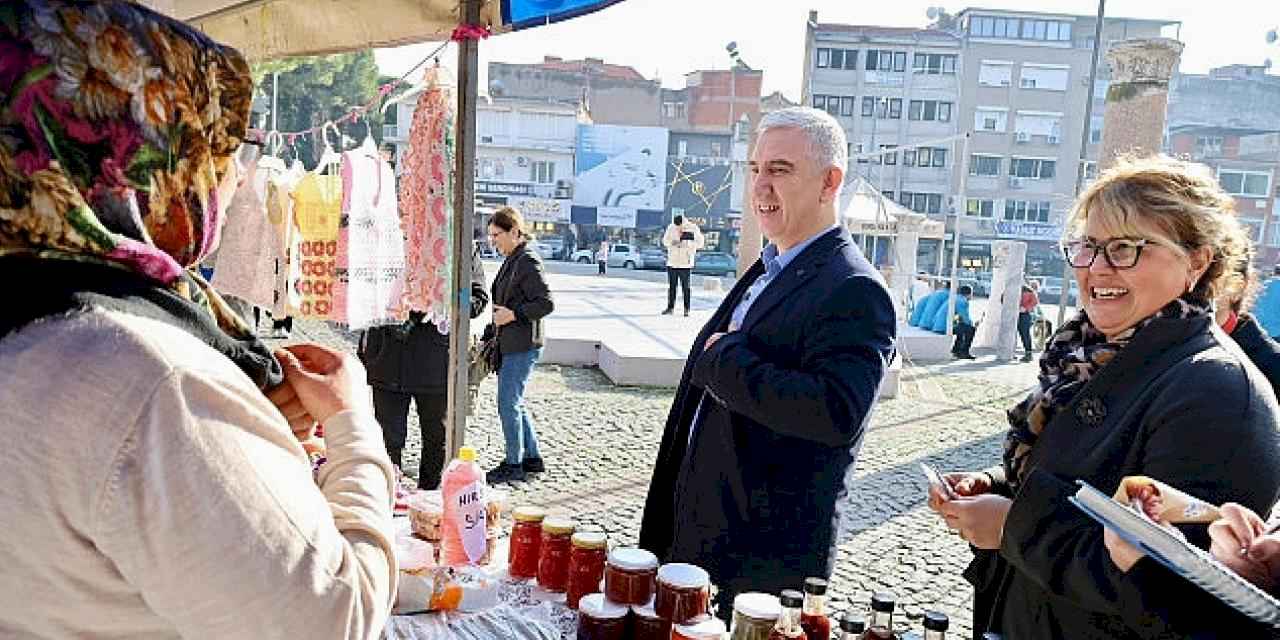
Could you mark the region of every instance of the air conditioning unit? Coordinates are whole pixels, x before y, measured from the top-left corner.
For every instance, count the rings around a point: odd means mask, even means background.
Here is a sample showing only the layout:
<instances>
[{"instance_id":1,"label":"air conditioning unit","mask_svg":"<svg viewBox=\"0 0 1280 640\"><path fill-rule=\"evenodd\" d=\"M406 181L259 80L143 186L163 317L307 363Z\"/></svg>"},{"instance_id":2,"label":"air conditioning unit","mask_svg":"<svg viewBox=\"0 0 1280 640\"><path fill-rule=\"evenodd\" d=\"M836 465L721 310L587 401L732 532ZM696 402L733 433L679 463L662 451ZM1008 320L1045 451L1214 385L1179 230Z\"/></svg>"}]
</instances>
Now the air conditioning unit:
<instances>
[{"instance_id":1,"label":"air conditioning unit","mask_svg":"<svg viewBox=\"0 0 1280 640\"><path fill-rule=\"evenodd\" d=\"M1019 189L1023 187L1023 182L1024 178L1013 176L1009 178L1009 187L1012 189Z\"/></svg>"},{"instance_id":2,"label":"air conditioning unit","mask_svg":"<svg viewBox=\"0 0 1280 640\"><path fill-rule=\"evenodd\" d=\"M1047 138L1047 143L1051 145L1055 145L1060 144L1060 140L1059 136L1055 135L1048 135Z\"/></svg>"},{"instance_id":3,"label":"air conditioning unit","mask_svg":"<svg viewBox=\"0 0 1280 640\"><path fill-rule=\"evenodd\" d=\"M1026 143L1030 141L1030 134L1026 132L1020 131L1015 133L1015 141L1019 143Z\"/></svg>"},{"instance_id":4,"label":"air conditioning unit","mask_svg":"<svg viewBox=\"0 0 1280 640\"><path fill-rule=\"evenodd\" d=\"M524 156L520 156L516 158L516 163L518 167L527 167L529 163L529 158Z\"/></svg>"}]
</instances>

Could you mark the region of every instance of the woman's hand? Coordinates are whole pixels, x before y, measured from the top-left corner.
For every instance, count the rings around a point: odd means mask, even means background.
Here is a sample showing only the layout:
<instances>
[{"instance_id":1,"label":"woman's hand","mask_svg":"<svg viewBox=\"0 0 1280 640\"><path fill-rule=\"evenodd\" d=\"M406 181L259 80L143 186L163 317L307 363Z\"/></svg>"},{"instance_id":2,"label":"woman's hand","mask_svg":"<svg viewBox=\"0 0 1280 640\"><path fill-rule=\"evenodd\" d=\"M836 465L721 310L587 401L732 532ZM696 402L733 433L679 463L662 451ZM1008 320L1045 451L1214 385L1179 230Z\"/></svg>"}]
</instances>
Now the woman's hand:
<instances>
[{"instance_id":1,"label":"woman's hand","mask_svg":"<svg viewBox=\"0 0 1280 640\"><path fill-rule=\"evenodd\" d=\"M992 488L992 479L990 475L984 472L955 472L943 474L943 479L958 496L965 497L974 497L990 492ZM928 493L928 507L941 515L940 506L950 499L941 493L934 487L930 485Z\"/></svg>"},{"instance_id":2,"label":"woman's hand","mask_svg":"<svg viewBox=\"0 0 1280 640\"><path fill-rule=\"evenodd\" d=\"M514 312L507 308L502 306L495 305L493 318L495 323L499 326L504 326L515 321L516 319Z\"/></svg>"},{"instance_id":3,"label":"woman's hand","mask_svg":"<svg viewBox=\"0 0 1280 640\"><path fill-rule=\"evenodd\" d=\"M1220 510L1223 517L1210 525L1209 530L1212 542L1210 552L1217 559L1250 582L1267 591L1273 591L1280 582L1280 534L1265 534L1265 524L1256 513L1236 503L1226 503Z\"/></svg>"},{"instance_id":4,"label":"woman's hand","mask_svg":"<svg viewBox=\"0 0 1280 640\"><path fill-rule=\"evenodd\" d=\"M291 430L297 439L301 442L309 441L315 435L316 420L310 415L302 404L292 383L287 378L283 383L266 393L268 398L279 410L289 424ZM276 354L277 358L283 363L288 353L280 349Z\"/></svg>"},{"instance_id":5,"label":"woman's hand","mask_svg":"<svg viewBox=\"0 0 1280 640\"><path fill-rule=\"evenodd\" d=\"M949 529L957 531L962 538L979 549L995 550L1001 546L1004 525L1013 501L1005 497L991 494L983 494L975 497L962 497L942 503L937 510L942 514Z\"/></svg>"},{"instance_id":6,"label":"woman's hand","mask_svg":"<svg viewBox=\"0 0 1280 640\"><path fill-rule=\"evenodd\" d=\"M1104 529L1104 543L1114 564L1123 572L1127 573L1141 558L1145 557L1145 553L1134 547L1122 539L1110 529Z\"/></svg>"}]
</instances>

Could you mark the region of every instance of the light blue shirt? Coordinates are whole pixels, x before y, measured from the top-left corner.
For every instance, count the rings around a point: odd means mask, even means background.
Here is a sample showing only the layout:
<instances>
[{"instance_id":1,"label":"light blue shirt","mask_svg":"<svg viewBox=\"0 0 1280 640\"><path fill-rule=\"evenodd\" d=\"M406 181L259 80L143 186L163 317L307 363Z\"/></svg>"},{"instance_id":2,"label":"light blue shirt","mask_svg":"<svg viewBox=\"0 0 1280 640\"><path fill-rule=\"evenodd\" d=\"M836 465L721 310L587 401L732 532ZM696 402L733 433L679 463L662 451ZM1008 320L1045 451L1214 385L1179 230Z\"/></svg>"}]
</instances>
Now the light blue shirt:
<instances>
[{"instance_id":1,"label":"light blue shirt","mask_svg":"<svg viewBox=\"0 0 1280 640\"><path fill-rule=\"evenodd\" d=\"M779 253L777 247L772 243L765 247L761 258L765 267L765 273L755 280L744 294L731 316L729 331L736 331L742 329L742 323L754 303L764 291L796 257L823 235L836 228L834 226L821 231L800 243L783 252Z\"/></svg>"},{"instance_id":2,"label":"light blue shirt","mask_svg":"<svg viewBox=\"0 0 1280 640\"><path fill-rule=\"evenodd\" d=\"M743 321L754 303L764 291L796 257L817 240L837 227L833 226L819 232L802 242L779 254L777 246L771 243L763 250L761 258L765 266L766 272L756 279L744 294L731 316L729 332L741 330ZM700 422L702 408L706 398L705 394L700 401L692 421L689 438L690 445Z\"/></svg>"}]
</instances>

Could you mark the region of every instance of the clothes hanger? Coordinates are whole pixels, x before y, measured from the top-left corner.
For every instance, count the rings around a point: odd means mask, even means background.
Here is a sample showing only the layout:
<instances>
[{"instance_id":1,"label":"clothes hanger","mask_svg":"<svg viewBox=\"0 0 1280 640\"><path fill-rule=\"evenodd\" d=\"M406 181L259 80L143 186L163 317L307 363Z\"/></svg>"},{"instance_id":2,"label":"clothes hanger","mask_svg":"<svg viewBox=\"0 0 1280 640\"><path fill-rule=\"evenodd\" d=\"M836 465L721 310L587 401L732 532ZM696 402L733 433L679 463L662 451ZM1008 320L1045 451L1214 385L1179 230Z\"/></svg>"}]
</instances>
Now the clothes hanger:
<instances>
[{"instance_id":1,"label":"clothes hanger","mask_svg":"<svg viewBox=\"0 0 1280 640\"><path fill-rule=\"evenodd\" d=\"M261 155L258 161L258 167L276 171L283 172L286 168L284 161L280 158L280 154L283 150L284 142L283 136L277 131L271 131L267 133L264 144L266 152Z\"/></svg>"},{"instance_id":2,"label":"clothes hanger","mask_svg":"<svg viewBox=\"0 0 1280 640\"><path fill-rule=\"evenodd\" d=\"M330 122L325 122L320 131L320 136L324 144L324 149L321 157L313 173L320 175L337 164L341 162L341 156L334 149L327 136L327 131L329 127L333 127L338 136L339 145L341 145L342 139L342 134L334 124Z\"/></svg>"}]
</instances>

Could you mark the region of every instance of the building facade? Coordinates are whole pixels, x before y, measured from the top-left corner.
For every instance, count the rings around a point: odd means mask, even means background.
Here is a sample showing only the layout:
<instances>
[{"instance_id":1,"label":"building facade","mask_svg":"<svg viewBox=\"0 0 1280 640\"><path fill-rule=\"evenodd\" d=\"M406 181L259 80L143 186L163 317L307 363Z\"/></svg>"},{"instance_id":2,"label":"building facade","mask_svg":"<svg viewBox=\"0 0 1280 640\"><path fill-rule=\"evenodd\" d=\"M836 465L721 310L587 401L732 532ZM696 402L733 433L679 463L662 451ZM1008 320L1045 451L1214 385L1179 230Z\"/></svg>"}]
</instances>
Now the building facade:
<instances>
[{"instance_id":1,"label":"building facade","mask_svg":"<svg viewBox=\"0 0 1280 640\"><path fill-rule=\"evenodd\" d=\"M521 98L567 102L582 104L594 123L639 126L655 126L659 124L661 104L661 85L659 81L647 79L631 67L606 63L601 59L568 60L546 55L542 63L524 64L493 62L489 64L489 94L497 98Z\"/></svg>"}]
</instances>

